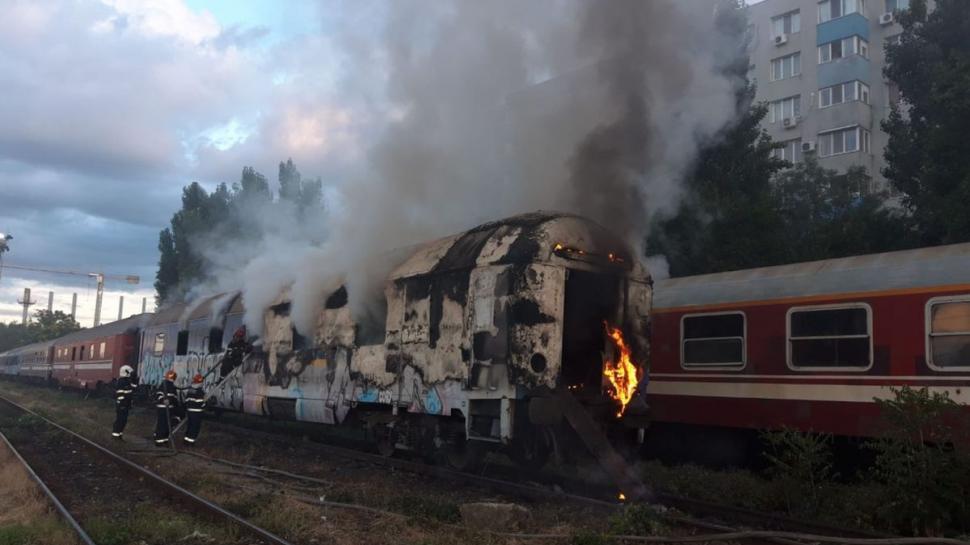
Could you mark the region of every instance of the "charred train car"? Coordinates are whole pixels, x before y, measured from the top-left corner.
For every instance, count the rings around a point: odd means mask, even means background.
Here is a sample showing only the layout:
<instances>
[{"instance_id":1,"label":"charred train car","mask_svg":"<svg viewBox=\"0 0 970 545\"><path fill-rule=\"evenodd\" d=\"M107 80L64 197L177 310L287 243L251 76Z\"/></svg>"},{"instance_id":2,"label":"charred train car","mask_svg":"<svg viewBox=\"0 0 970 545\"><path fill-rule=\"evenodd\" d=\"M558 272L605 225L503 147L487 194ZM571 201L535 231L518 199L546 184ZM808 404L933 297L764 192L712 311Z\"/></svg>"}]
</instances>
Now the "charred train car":
<instances>
[{"instance_id":1,"label":"charred train car","mask_svg":"<svg viewBox=\"0 0 970 545\"><path fill-rule=\"evenodd\" d=\"M633 392L618 417L617 402L609 394L603 366L618 356L606 333L606 324L621 330L632 359L643 369L648 353L648 321L652 294L650 277L621 240L589 220L573 215L536 213L495 222L418 247L394 269L384 285L384 315L375 327L356 319L343 286L322 299L314 332L297 332L290 319L289 293L283 293L264 315L264 333L258 350L219 387L211 392L222 406L279 418L334 424L352 420L372 430L380 447L388 451L398 448L449 452L458 462L470 452L505 445L532 462L541 462L548 453L562 421L561 404L549 400L566 392L599 421L629 425L645 412L642 387ZM223 324L243 310L237 300L226 313L214 312L212 300L187 313L186 308L161 313L144 332L142 374L149 382L158 381L165 368L174 367L183 379L197 370L204 372L218 361L223 346L205 345L205 354L190 355L194 319L200 331L232 331ZM176 343L174 352L169 349L171 337L186 338L187 346Z\"/></svg>"}]
</instances>

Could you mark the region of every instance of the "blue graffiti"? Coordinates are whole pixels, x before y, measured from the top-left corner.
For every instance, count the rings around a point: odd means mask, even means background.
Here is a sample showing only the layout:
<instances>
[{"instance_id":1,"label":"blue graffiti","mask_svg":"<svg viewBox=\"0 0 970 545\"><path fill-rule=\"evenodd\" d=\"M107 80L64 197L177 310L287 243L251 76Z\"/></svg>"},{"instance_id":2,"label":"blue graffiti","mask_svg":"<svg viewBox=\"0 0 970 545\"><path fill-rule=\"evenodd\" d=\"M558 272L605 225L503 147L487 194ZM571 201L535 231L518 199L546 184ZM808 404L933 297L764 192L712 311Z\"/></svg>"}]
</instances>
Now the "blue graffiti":
<instances>
[{"instance_id":1,"label":"blue graffiti","mask_svg":"<svg viewBox=\"0 0 970 545\"><path fill-rule=\"evenodd\" d=\"M357 400L361 402L377 402L379 393L376 388L368 388L362 392L357 396Z\"/></svg>"},{"instance_id":2,"label":"blue graffiti","mask_svg":"<svg viewBox=\"0 0 970 545\"><path fill-rule=\"evenodd\" d=\"M442 404L436 388L434 387L428 389L425 395L424 404L425 411L430 414L439 414L442 409Z\"/></svg>"}]
</instances>

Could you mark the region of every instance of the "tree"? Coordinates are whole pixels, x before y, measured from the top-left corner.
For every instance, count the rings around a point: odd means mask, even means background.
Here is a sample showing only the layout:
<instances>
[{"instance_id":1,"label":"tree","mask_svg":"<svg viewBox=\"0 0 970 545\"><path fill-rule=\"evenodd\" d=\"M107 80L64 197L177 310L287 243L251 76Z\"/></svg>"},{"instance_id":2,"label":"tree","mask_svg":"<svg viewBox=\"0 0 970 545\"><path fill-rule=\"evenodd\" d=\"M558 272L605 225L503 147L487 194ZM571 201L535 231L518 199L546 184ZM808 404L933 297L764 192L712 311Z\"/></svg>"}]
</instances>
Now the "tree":
<instances>
[{"instance_id":1,"label":"tree","mask_svg":"<svg viewBox=\"0 0 970 545\"><path fill-rule=\"evenodd\" d=\"M49 312L45 309L35 311L33 321L26 325L16 323L4 324L0 323L0 352L34 343L55 339L81 329L79 324L75 321L73 317L60 311Z\"/></svg>"},{"instance_id":2,"label":"tree","mask_svg":"<svg viewBox=\"0 0 970 545\"><path fill-rule=\"evenodd\" d=\"M783 262L799 262L902 249L913 244L907 218L897 209L886 206L886 194L870 191L871 179L863 167L853 167L843 174L821 167L814 155L806 154L804 161L776 175L773 188L773 199L783 221L782 232L786 250L781 256Z\"/></svg>"},{"instance_id":3,"label":"tree","mask_svg":"<svg viewBox=\"0 0 970 545\"><path fill-rule=\"evenodd\" d=\"M898 87L903 103L894 106L889 117L881 126L890 135L885 154L887 166L882 173L902 195L902 202L912 216L921 244L928 245L970 241L970 140L965 133L970 124L970 38L970 3L963 0L936 0L934 10L928 11L926 0L912 0L910 8L899 13L898 19L903 29L898 43L886 46L887 64L883 74Z\"/></svg>"},{"instance_id":4,"label":"tree","mask_svg":"<svg viewBox=\"0 0 970 545\"><path fill-rule=\"evenodd\" d=\"M160 254L156 276L156 280L154 284L156 291L156 302L160 304L168 300L170 292L176 288L179 282L179 272L174 243L174 239L170 228L165 228L159 234L159 240L158 247Z\"/></svg>"}]
</instances>

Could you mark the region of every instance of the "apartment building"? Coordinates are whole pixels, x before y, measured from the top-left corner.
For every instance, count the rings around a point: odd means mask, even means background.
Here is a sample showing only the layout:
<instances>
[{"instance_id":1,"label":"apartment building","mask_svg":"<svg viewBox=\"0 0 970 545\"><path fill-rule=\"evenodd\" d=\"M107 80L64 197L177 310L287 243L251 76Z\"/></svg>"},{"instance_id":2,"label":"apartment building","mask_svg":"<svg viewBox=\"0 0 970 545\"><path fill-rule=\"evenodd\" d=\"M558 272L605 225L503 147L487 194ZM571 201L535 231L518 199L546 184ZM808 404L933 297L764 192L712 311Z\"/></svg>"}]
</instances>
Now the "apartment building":
<instances>
[{"instance_id":1,"label":"apartment building","mask_svg":"<svg viewBox=\"0 0 970 545\"><path fill-rule=\"evenodd\" d=\"M882 72L885 62L884 43L897 37L902 30L897 21L898 11L908 8L909 0L764 0L749 7L749 18L752 26L751 47L751 76L757 85L757 100L769 102L769 112L762 124L772 138L786 145L776 152L779 157L795 162L801 161L806 154L814 152L822 166L841 171L856 165L866 167L876 187L886 187L880 172L884 165L883 152L889 136L880 129L880 123L889 115L891 102L898 99L898 91L884 79Z\"/></svg>"}]
</instances>

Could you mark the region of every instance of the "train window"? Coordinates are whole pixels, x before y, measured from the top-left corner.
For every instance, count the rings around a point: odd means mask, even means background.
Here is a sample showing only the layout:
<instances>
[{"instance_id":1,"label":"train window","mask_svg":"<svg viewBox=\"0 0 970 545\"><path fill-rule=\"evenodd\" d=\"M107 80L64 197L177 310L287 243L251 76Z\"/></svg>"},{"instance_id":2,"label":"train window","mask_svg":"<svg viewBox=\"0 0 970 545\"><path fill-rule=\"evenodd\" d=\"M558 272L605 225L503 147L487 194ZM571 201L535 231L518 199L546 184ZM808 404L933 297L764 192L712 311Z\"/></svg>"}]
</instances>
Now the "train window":
<instances>
[{"instance_id":1,"label":"train window","mask_svg":"<svg viewBox=\"0 0 970 545\"><path fill-rule=\"evenodd\" d=\"M961 297L947 297L931 299L927 304L927 360L929 367L937 369L949 369L970 367L970 295Z\"/></svg>"},{"instance_id":2,"label":"train window","mask_svg":"<svg viewBox=\"0 0 970 545\"><path fill-rule=\"evenodd\" d=\"M700 315L686 315L681 320L681 350L682 364L685 368L696 367L743 367L745 362L745 317L743 313L734 312Z\"/></svg>"},{"instance_id":3,"label":"train window","mask_svg":"<svg viewBox=\"0 0 970 545\"><path fill-rule=\"evenodd\" d=\"M153 356L161 356L164 350L166 334L164 333L156 333L153 346Z\"/></svg>"},{"instance_id":4,"label":"train window","mask_svg":"<svg viewBox=\"0 0 970 545\"><path fill-rule=\"evenodd\" d=\"M104 358L106 354L106 342L101 342L100 345L100 358Z\"/></svg>"},{"instance_id":5,"label":"train window","mask_svg":"<svg viewBox=\"0 0 970 545\"><path fill-rule=\"evenodd\" d=\"M803 370L821 369L832 370L864 370L872 364L871 309L863 303L839 306L793 308L788 311L788 363L791 368Z\"/></svg>"}]
</instances>

